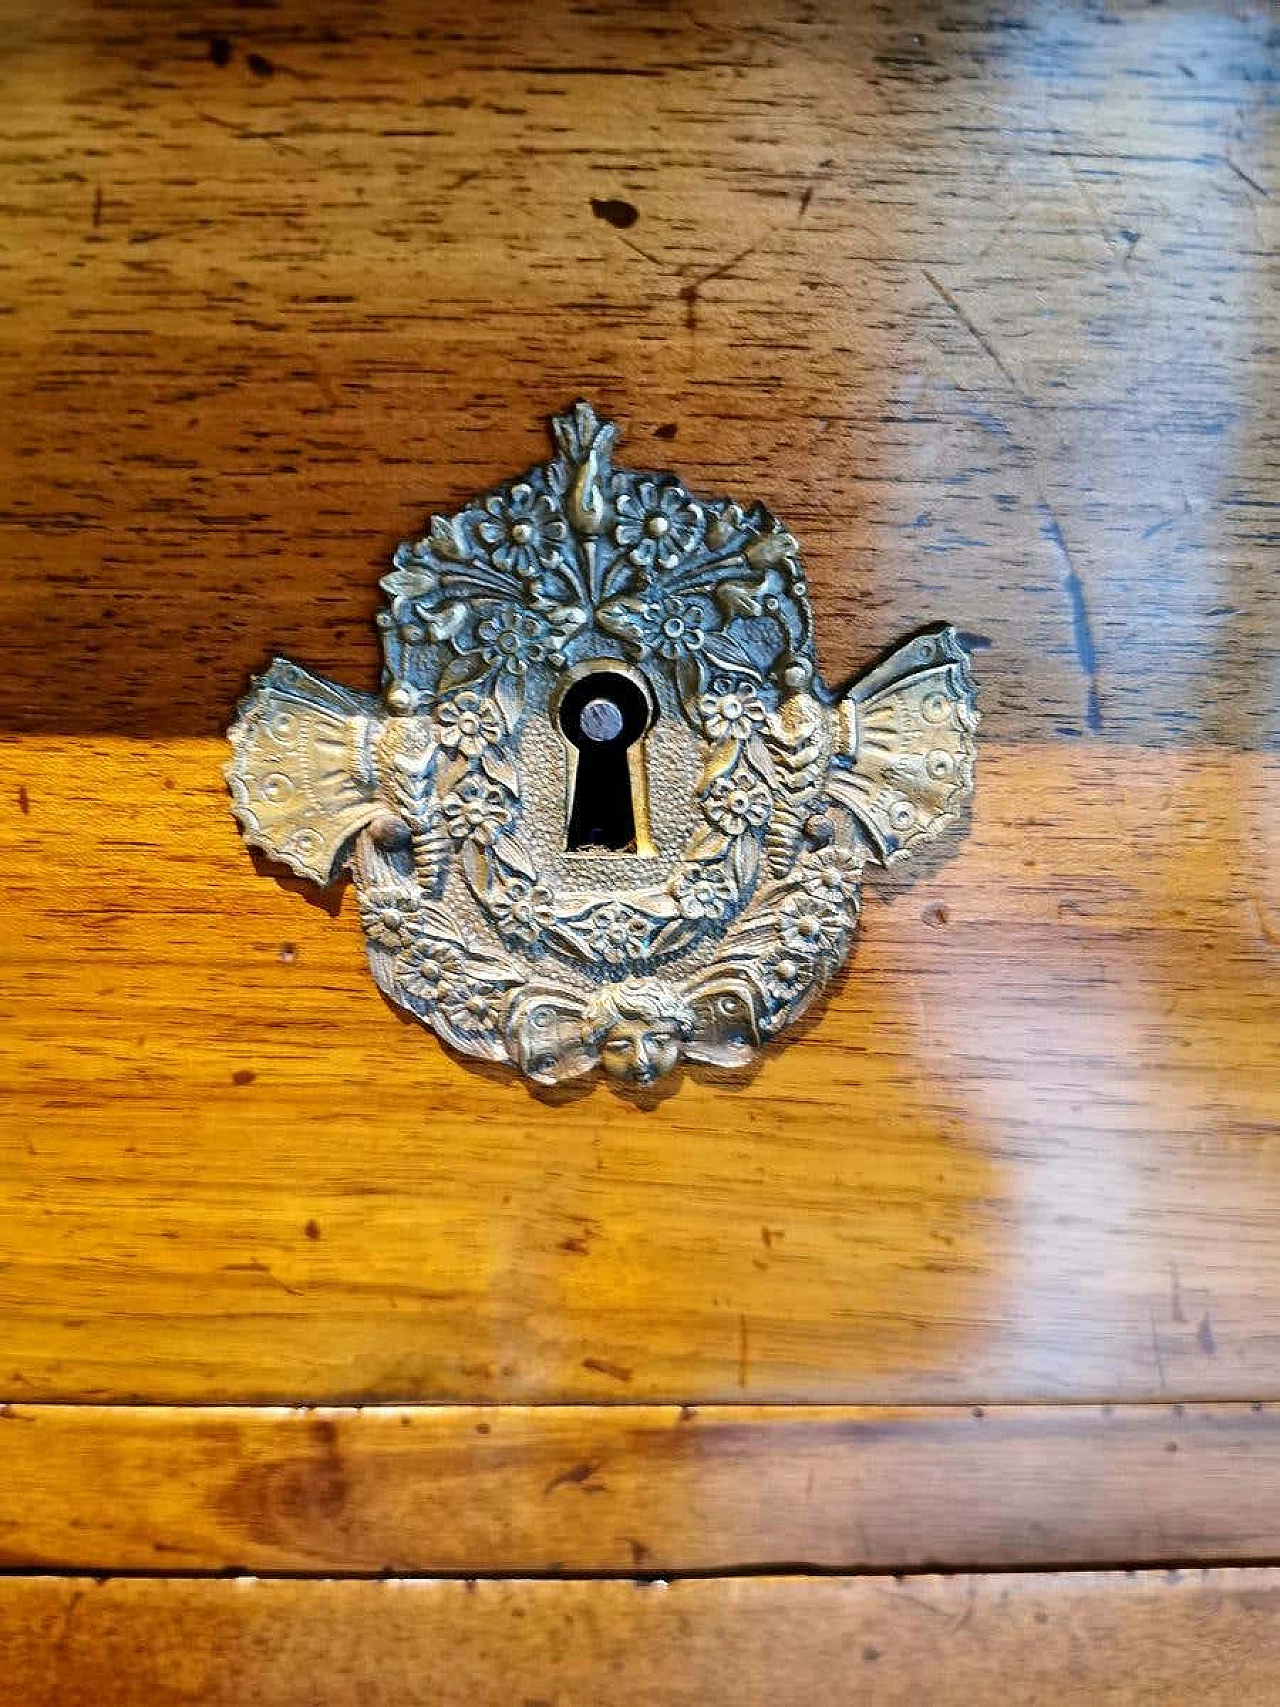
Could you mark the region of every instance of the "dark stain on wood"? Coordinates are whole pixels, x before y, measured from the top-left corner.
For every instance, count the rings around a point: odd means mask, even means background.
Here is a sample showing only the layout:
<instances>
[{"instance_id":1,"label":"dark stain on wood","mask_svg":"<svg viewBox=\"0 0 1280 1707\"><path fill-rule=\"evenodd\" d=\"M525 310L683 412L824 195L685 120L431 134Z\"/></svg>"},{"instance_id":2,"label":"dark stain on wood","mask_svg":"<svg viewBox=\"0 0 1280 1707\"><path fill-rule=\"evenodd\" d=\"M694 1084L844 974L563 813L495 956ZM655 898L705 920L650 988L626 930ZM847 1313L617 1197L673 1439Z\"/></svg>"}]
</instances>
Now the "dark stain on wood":
<instances>
[{"instance_id":1,"label":"dark stain on wood","mask_svg":"<svg viewBox=\"0 0 1280 1707\"><path fill-rule=\"evenodd\" d=\"M608 1360L592 1357L582 1359L582 1367L586 1370L605 1375L621 1383L631 1383L633 1376L633 1369Z\"/></svg>"},{"instance_id":2,"label":"dark stain on wood","mask_svg":"<svg viewBox=\"0 0 1280 1707\"><path fill-rule=\"evenodd\" d=\"M618 198L606 198L600 199L592 197L590 201L591 210L595 216L619 230L628 230L638 222L639 210L631 202Z\"/></svg>"},{"instance_id":3,"label":"dark stain on wood","mask_svg":"<svg viewBox=\"0 0 1280 1707\"><path fill-rule=\"evenodd\" d=\"M600 1461L588 1461L578 1463L552 1477L544 1486L544 1494L549 1495L560 1487L572 1485L587 1489L600 1468Z\"/></svg>"},{"instance_id":4,"label":"dark stain on wood","mask_svg":"<svg viewBox=\"0 0 1280 1707\"><path fill-rule=\"evenodd\" d=\"M1098 654L1084 588L1056 517L1046 504L1041 503L1041 511L1044 518L1041 531L1052 544L1059 557L1063 571L1063 582L1071 613L1071 629L1077 660L1087 683L1085 722L1091 733L1099 733L1103 726L1100 699Z\"/></svg>"}]
</instances>

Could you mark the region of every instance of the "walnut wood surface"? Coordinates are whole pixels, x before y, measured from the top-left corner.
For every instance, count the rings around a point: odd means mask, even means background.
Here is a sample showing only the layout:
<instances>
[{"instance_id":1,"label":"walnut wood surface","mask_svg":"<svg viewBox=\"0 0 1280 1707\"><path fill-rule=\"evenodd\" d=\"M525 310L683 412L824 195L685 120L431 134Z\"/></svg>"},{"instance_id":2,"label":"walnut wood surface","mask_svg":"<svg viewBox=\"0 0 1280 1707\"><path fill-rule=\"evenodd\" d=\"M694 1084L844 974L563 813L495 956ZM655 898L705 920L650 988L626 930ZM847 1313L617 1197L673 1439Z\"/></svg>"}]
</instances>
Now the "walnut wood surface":
<instances>
[{"instance_id":1,"label":"walnut wood surface","mask_svg":"<svg viewBox=\"0 0 1280 1707\"><path fill-rule=\"evenodd\" d=\"M189 735L221 729L248 673L277 648L362 687L373 682L375 581L398 537L545 453L544 416L584 392L627 426L624 454L775 505L805 546L827 671L835 679L920 622L945 617L994 642L983 671L988 737L1255 746L1274 711L1266 554L1274 489L1277 302L1264 270L1275 236L1276 138L1266 119L1272 49L1266 5L1135 4L1107 11L721 0L648 15L626 4L517 6L494 0L191 8L7 0L0 32L5 251L0 281L7 671L0 685L0 720L23 730Z\"/></svg>"},{"instance_id":2,"label":"walnut wood surface","mask_svg":"<svg viewBox=\"0 0 1280 1707\"><path fill-rule=\"evenodd\" d=\"M1280 1558L1280 1516L1270 1495L1280 1475L1280 1415L1263 1405L841 1409L829 1407L489 1407L289 1411L243 1408L8 1407L0 1419L0 1567L101 1571L378 1574L603 1572L646 1575L802 1566L856 1572L1100 1564L1136 1565Z\"/></svg>"},{"instance_id":3,"label":"walnut wood surface","mask_svg":"<svg viewBox=\"0 0 1280 1707\"><path fill-rule=\"evenodd\" d=\"M1013 1707L1231 1707L1280 1697L1280 1572L1221 1570L1194 1573L967 1576L890 1579L767 1578L640 1585L613 1582L107 1582L34 1578L8 1584L0 1603L0 1683L27 1707L110 1702L116 1707L165 1707L179 1703L266 1707L407 1707L484 1702L563 1707L811 1707L811 1702L888 1707L964 1707L995 1700Z\"/></svg>"},{"instance_id":4,"label":"walnut wood surface","mask_svg":"<svg viewBox=\"0 0 1280 1707\"><path fill-rule=\"evenodd\" d=\"M5 1019L12 1113L0 1223L1 1396L13 1399L273 1400L957 1400L1278 1397L1277 979L1265 861L1277 838L1263 759L1241 753L988 744L971 835L930 872L870 885L860 946L822 1013L748 1079L689 1072L671 1094L638 1104L601 1084L559 1096L459 1064L382 1002L365 970L357 923L255 873L238 843L208 740L25 739L0 750L8 798L25 786L28 809L8 814L0 847L9 884L0 947L20 996ZM73 824L74 884L55 876Z\"/></svg>"},{"instance_id":5,"label":"walnut wood surface","mask_svg":"<svg viewBox=\"0 0 1280 1707\"><path fill-rule=\"evenodd\" d=\"M706 1568L808 1561L842 1567L1275 1558L1273 1400L1280 1366L1275 535L1275 46L1263 4L1004 8L710 0L680 11L609 4L45 5L0 8L0 855L0 1337L1 1547L12 1562L180 1569L582 1568ZM253 872L226 810L219 734L248 675L277 650L361 688L376 682L375 585L396 539L545 452L542 417L580 394L624 423L623 455L773 506L803 541L826 673L834 682L923 621L948 618L976 639L985 720L974 823L923 871L870 886L860 947L821 1014L747 1080L688 1074L672 1096L638 1105L599 1087L553 1099L455 1062L376 997L348 908ZM1280 1695L1273 1574L609 1585L4 1582L0 1593L0 1694L54 1701L794 1701L1261 1702ZM30 1411L32 1400L299 1404L373 1400L580 1401L579 1411L416 1414L407 1427L384 1417ZM1038 1403L1025 1413L758 1411L679 1422L645 1402Z\"/></svg>"}]
</instances>

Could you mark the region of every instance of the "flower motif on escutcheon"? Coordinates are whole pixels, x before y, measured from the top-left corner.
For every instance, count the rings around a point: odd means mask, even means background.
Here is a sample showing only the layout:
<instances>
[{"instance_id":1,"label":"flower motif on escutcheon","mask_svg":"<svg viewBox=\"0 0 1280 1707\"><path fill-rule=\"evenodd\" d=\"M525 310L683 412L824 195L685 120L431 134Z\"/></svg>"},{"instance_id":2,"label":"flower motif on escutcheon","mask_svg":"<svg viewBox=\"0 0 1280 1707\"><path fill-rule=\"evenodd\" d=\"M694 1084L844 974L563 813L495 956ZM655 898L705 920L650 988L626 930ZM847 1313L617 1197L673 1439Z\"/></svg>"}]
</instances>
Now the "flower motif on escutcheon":
<instances>
[{"instance_id":1,"label":"flower motif on escutcheon","mask_svg":"<svg viewBox=\"0 0 1280 1707\"><path fill-rule=\"evenodd\" d=\"M489 551L493 565L529 577L561 557L563 544L568 536L567 525L550 498L525 483L517 483L506 494L496 494L485 501L485 517L477 523L477 534Z\"/></svg>"},{"instance_id":2,"label":"flower motif on escutcheon","mask_svg":"<svg viewBox=\"0 0 1280 1707\"><path fill-rule=\"evenodd\" d=\"M699 539L703 521L701 509L678 484L641 479L630 489L621 489L616 498L615 542L626 553L631 563L642 569L670 569L678 565Z\"/></svg>"}]
</instances>

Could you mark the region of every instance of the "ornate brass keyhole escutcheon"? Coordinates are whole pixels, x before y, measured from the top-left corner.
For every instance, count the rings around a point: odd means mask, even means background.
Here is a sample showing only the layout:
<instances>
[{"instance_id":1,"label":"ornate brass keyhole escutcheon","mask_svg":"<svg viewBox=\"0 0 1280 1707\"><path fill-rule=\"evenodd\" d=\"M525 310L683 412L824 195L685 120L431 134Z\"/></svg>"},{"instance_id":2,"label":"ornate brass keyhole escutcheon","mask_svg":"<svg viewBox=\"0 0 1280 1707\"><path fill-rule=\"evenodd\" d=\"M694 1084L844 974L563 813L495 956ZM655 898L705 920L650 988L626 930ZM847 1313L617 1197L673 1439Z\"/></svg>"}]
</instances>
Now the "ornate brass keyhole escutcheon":
<instances>
[{"instance_id":1,"label":"ornate brass keyhole escutcheon","mask_svg":"<svg viewBox=\"0 0 1280 1707\"><path fill-rule=\"evenodd\" d=\"M693 496L674 475L614 467L615 428L581 402L553 421L552 459L430 525L396 552L378 621L385 653L381 696L354 692L277 658L239 706L226 773L245 838L321 885L352 872L373 976L385 993L463 1054L512 1064L548 1084L603 1066L617 1080L646 1085L683 1060L742 1066L802 1013L843 962L858 918L864 864L902 861L953 823L971 793L978 718L966 652L954 628L940 626L909 640L839 694L822 682L813 646L813 621L796 541L762 505Z\"/></svg>"}]
</instances>

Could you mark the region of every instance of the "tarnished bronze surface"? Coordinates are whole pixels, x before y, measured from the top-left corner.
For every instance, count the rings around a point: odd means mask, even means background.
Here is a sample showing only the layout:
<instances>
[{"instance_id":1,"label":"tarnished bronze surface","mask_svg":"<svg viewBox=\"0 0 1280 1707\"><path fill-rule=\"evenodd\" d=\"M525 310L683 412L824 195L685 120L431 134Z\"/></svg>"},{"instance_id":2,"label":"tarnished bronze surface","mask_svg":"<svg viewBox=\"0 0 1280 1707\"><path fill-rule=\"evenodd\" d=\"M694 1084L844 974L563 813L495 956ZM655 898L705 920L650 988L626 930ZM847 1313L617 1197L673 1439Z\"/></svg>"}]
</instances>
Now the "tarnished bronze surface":
<instances>
[{"instance_id":1,"label":"tarnished bronze surface","mask_svg":"<svg viewBox=\"0 0 1280 1707\"><path fill-rule=\"evenodd\" d=\"M965 649L950 626L916 635L838 696L823 683L814 652L813 619L795 540L763 505L693 497L674 475L613 468L615 428L582 402L554 420L555 457L448 516L433 516L425 537L399 547L379 618L386 662L380 702L277 658L240 705L226 773L246 839L320 885L351 868L371 967L380 988L464 1055L511 1063L542 1084L575 1077L599 1064L621 1082L651 1084L684 1059L740 1067L806 1009L843 962L858 915L863 864L899 862L951 824L971 793L977 716Z\"/></svg>"}]
</instances>

